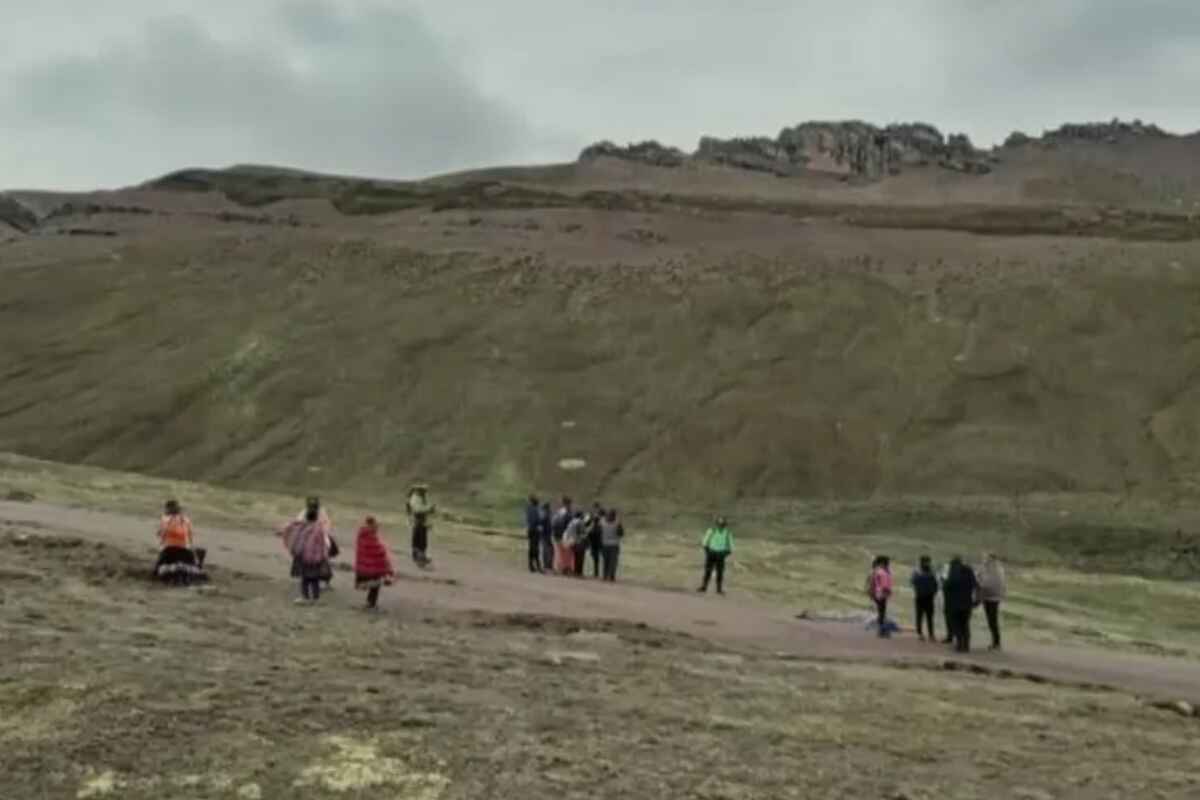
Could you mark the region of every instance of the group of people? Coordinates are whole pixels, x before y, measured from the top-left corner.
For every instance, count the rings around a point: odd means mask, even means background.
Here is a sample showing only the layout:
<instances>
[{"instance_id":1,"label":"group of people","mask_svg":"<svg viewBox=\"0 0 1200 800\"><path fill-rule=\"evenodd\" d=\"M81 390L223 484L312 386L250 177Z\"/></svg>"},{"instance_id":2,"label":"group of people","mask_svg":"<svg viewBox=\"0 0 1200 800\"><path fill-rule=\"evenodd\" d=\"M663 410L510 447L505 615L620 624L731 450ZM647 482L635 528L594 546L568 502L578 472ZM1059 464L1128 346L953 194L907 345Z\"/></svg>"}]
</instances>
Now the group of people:
<instances>
[{"instance_id":1,"label":"group of people","mask_svg":"<svg viewBox=\"0 0 1200 800\"><path fill-rule=\"evenodd\" d=\"M570 496L562 496L558 510L553 512L549 503L540 502L536 495L530 495L526 503L524 520L527 539L527 566L530 573L583 577L590 554L593 577L612 582L616 579L622 544L627 533L616 508L606 509L597 501L588 512L575 508ZM733 553L733 536L724 517L718 517L704 535L702 545L705 554L703 580L697 591L706 593L711 579L715 574L717 592L723 595L726 561Z\"/></svg>"},{"instance_id":2,"label":"group of people","mask_svg":"<svg viewBox=\"0 0 1200 800\"><path fill-rule=\"evenodd\" d=\"M575 508L570 497L564 496L558 509L552 512L550 503L540 503L536 496L530 495L525 510L525 524L528 548L528 568L531 573L584 577L588 555L592 558L592 576L608 582L616 581L622 542L625 537L625 528L616 508L606 509L597 501L588 512Z\"/></svg>"},{"instance_id":3,"label":"group of people","mask_svg":"<svg viewBox=\"0 0 1200 800\"><path fill-rule=\"evenodd\" d=\"M291 576L299 581L300 593L295 602L300 605L318 603L324 586L326 591L332 588L334 573L332 562L341 554L335 537L331 518L317 496L307 497L304 510L277 533L291 558ZM176 499L166 501L158 528L159 552L153 576L170 585L188 585L207 578L204 572L205 549L195 546L193 524ZM366 592L366 609L377 609L381 588L391 583L396 575L391 555L384 541L376 517L367 516L356 535L354 567L356 588ZM427 568L433 563L428 553L431 519L437 508L430 500L427 485L417 483L410 491L405 505L411 524L411 551L413 562L422 568Z\"/></svg>"},{"instance_id":4,"label":"group of people","mask_svg":"<svg viewBox=\"0 0 1200 800\"><path fill-rule=\"evenodd\" d=\"M937 642L934 620L937 596L941 594L946 635L942 642L953 645L957 652L969 652L971 645L971 620L974 609L983 606L991 637L990 650L1001 649L1000 606L1007 596L1007 582L1004 569L995 554L987 553L978 571L956 555L938 573L934 570L931 557L927 555L921 557L910 578L915 600L916 630L921 641ZM894 589L890 558L882 555L875 558L865 586L875 605L879 637L888 637L895 626L887 617L888 604Z\"/></svg>"},{"instance_id":5,"label":"group of people","mask_svg":"<svg viewBox=\"0 0 1200 800\"><path fill-rule=\"evenodd\" d=\"M593 577L615 582L626 530L617 510L597 503L587 512L574 508L571 498L564 496L557 511L530 495L524 512L528 544L528 569L532 573L583 577L589 555ZM1008 594L1005 572L995 554L987 553L978 571L957 555L936 573L930 555L921 556L909 580L914 594L917 637L936 643L935 612L937 597L941 594L946 635L942 642L953 645L958 652L969 652L971 644L971 619L974 609L982 604L991 635L991 650L1001 649L999 607ZM331 561L340 555L331 518L317 497L308 497L303 512L277 532L291 558L291 576L300 582L299 604L313 604L320 600L322 587L331 588L334 573ZM195 545L192 523L176 499L167 500L158 528L160 548L153 575L171 585L187 585L204 579L205 550ZM354 567L356 588L366 592L366 608L376 610L381 589L392 582L397 572L375 516L367 516L356 535ZM699 592L706 592L714 576L717 594L724 594L726 563L733 553L734 539L726 518L717 517L703 535L704 567ZM410 491L405 505L411 524L411 553L414 563L425 569L432 563L428 553L431 518L437 511L424 484L415 484ZM895 588L889 556L876 556L864 586L875 607L878 635L887 639L897 627L886 615Z\"/></svg>"}]
</instances>

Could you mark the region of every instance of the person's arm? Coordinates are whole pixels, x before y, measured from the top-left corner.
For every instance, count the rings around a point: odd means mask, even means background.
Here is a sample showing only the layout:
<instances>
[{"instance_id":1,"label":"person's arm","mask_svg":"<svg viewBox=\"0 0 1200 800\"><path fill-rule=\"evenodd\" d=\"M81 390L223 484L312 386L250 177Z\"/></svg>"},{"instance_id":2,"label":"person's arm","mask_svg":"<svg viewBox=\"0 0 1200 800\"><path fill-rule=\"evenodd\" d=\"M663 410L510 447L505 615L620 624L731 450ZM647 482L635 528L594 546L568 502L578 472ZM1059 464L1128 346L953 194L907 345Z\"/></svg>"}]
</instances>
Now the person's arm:
<instances>
[{"instance_id":1,"label":"person's arm","mask_svg":"<svg viewBox=\"0 0 1200 800\"><path fill-rule=\"evenodd\" d=\"M710 529L706 529L705 533L702 539L702 548L706 550L708 549L713 535L713 529L709 528Z\"/></svg>"}]
</instances>

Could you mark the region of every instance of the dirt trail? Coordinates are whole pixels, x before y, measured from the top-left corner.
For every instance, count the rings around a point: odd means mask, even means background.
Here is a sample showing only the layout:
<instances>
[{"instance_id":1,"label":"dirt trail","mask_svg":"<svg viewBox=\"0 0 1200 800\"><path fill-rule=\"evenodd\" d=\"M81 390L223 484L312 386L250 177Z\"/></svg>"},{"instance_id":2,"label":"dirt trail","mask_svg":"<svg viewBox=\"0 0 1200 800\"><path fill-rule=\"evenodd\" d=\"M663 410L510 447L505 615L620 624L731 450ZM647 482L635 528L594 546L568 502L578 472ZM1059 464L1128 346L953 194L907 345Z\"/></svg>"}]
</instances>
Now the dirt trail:
<instances>
[{"instance_id":1,"label":"dirt trail","mask_svg":"<svg viewBox=\"0 0 1200 800\"><path fill-rule=\"evenodd\" d=\"M583 619L621 619L687 634L726 646L766 650L805 658L942 663L948 655L944 649L906 636L884 642L871 637L857 625L797 621L792 610L759 602L734 590L724 598L623 583L608 585L597 582L530 576L527 572L477 560L438 554L436 572L424 572L402 565L402 580L383 596L383 605L418 605L433 609L541 614ZM965 660L990 668L1077 684L1098 684L1158 698L1200 700L1200 666L1181 660L1116 654L1090 649L1049 647L1018 642L1014 649L998 654L976 654ZM39 504L0 502L0 520L142 551L152 542L153 521L103 512ZM287 559L277 539L269 534L206 528L201 532L212 564L274 579L286 575ZM514 541L514 562L522 555Z\"/></svg>"}]
</instances>

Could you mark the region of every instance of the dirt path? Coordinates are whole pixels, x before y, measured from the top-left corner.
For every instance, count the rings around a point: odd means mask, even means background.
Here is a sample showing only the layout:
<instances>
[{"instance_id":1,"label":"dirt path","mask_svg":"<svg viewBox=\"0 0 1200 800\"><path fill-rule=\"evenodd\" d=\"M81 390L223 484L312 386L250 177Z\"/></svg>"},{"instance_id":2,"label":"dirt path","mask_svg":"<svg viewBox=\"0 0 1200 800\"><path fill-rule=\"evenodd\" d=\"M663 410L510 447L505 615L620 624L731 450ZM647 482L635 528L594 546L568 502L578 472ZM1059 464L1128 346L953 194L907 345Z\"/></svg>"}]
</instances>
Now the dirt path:
<instances>
[{"instance_id":1,"label":"dirt path","mask_svg":"<svg viewBox=\"0 0 1200 800\"><path fill-rule=\"evenodd\" d=\"M760 649L814 659L943 662L948 654L942 647L922 643L908 636L886 641L873 638L856 625L799 621L789 609L762 603L735 591L723 598L629 584L606 585L595 581L539 577L499 564L439 554L436 571L424 572L402 565L402 580L384 595L383 605L498 613L535 613L583 619L621 619L684 633L727 646ZM1114 654L1091 649L1050 647L1017 642L1015 648L999 654L977 653L966 660L989 668L1079 684L1097 684L1166 699L1200 700L1200 666L1181 660ZM152 543L152 521L121 515L47 505L0 502L0 520L139 550ZM288 560L275 536L204 527L203 537L213 564L275 579L286 575ZM349 584L344 572L338 585Z\"/></svg>"}]
</instances>

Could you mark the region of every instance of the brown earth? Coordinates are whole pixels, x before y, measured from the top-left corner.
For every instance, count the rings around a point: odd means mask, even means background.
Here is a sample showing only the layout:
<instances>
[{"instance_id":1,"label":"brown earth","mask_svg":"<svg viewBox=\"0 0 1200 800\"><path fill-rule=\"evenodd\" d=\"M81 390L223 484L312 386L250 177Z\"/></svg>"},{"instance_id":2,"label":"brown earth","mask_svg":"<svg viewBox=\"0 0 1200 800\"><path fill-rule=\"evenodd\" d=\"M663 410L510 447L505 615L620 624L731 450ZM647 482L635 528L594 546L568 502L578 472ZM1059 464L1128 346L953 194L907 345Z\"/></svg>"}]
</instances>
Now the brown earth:
<instances>
[{"instance_id":1,"label":"brown earth","mask_svg":"<svg viewBox=\"0 0 1200 800\"><path fill-rule=\"evenodd\" d=\"M578 620L619 622L670 631L738 649L816 659L854 660L885 663L906 662L941 667L948 659L981 671L1079 686L1101 686L1158 699L1200 699L1200 669L1193 661L1119 655L1093 649L1018 644L998 653L978 653L968 657L948 653L940 646L920 642L910 635L884 642L867 634L858 624L814 622L798 619L797 610L761 603L734 588L724 597L697 595L690 584L671 591L625 582L613 587L596 581L541 577L467 557L439 554L435 572L406 568L398 589L386 594L389 603L461 612L481 611L518 617L544 615ZM144 551L148 537L145 520L108 513L30 503L0 503L0 524L59 532L135 551ZM272 534L205 528L203 537L213 563L224 569L269 578L287 575L288 559ZM985 640L987 631L980 618L975 620L977 640ZM345 587L351 582L348 575L338 582ZM524 555L514 551L514 562Z\"/></svg>"}]
</instances>

